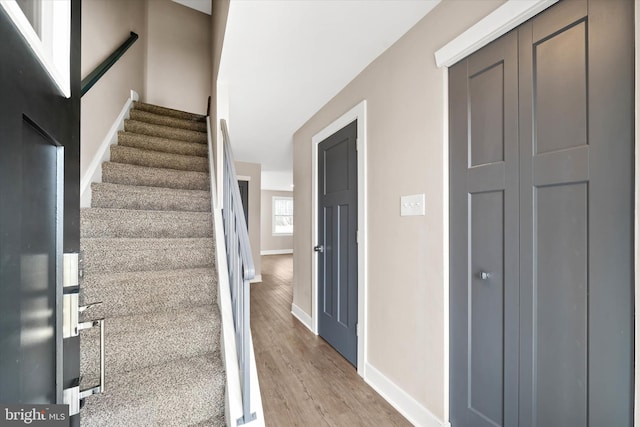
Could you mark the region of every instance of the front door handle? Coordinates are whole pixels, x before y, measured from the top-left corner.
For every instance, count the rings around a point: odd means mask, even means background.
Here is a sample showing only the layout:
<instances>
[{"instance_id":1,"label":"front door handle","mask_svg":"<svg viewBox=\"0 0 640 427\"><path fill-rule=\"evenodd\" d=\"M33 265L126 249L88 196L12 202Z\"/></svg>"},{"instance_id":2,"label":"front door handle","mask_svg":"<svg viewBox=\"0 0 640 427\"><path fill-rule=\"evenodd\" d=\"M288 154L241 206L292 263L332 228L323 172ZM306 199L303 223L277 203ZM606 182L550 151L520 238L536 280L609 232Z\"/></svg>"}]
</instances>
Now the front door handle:
<instances>
[{"instance_id":1,"label":"front door handle","mask_svg":"<svg viewBox=\"0 0 640 427\"><path fill-rule=\"evenodd\" d=\"M313 247L314 251L322 253L324 252L324 246L322 245L318 245Z\"/></svg>"}]
</instances>

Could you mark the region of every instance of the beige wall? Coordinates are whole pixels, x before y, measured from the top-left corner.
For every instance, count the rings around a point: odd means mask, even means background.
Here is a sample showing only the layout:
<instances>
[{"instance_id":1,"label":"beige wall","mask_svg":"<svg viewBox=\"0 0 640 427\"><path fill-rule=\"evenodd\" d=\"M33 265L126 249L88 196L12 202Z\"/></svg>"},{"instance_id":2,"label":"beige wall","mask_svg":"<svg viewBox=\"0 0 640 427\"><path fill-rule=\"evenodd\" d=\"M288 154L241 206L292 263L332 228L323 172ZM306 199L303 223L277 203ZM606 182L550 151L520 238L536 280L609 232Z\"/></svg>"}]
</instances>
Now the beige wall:
<instances>
[{"instance_id":1,"label":"beige wall","mask_svg":"<svg viewBox=\"0 0 640 427\"><path fill-rule=\"evenodd\" d=\"M146 8L147 0L84 0L82 4L82 28L81 73L83 79L122 43L129 37L130 30L135 32L141 37L124 55L81 100L81 177L85 174L91 161L110 128L130 95L130 89L136 90L143 100L145 95L144 84L146 57Z\"/></svg>"},{"instance_id":2,"label":"beige wall","mask_svg":"<svg viewBox=\"0 0 640 427\"><path fill-rule=\"evenodd\" d=\"M213 50L212 61L213 72L211 84L212 86L212 90L215 91L221 58L225 32L230 2L229 0L212 0L211 32L211 37Z\"/></svg>"},{"instance_id":3,"label":"beige wall","mask_svg":"<svg viewBox=\"0 0 640 427\"><path fill-rule=\"evenodd\" d=\"M260 258L261 238L261 234L260 230L261 224L261 164L242 162L236 162L236 173L239 177L243 176L249 178L249 236L255 268L256 277L261 275L261 262Z\"/></svg>"},{"instance_id":4,"label":"beige wall","mask_svg":"<svg viewBox=\"0 0 640 427\"><path fill-rule=\"evenodd\" d=\"M262 209L261 218L261 251L292 250L293 248L293 236L274 236L272 232L272 199L274 196L285 197L293 197L293 191L283 191L261 190L261 197L262 200L261 205Z\"/></svg>"},{"instance_id":5,"label":"beige wall","mask_svg":"<svg viewBox=\"0 0 640 427\"><path fill-rule=\"evenodd\" d=\"M146 102L201 114L206 114L208 96L211 94L212 57L211 34L211 17L207 15L169 0L150 0L148 4L148 20Z\"/></svg>"},{"instance_id":6,"label":"beige wall","mask_svg":"<svg viewBox=\"0 0 640 427\"><path fill-rule=\"evenodd\" d=\"M445 163L445 92L446 70L436 68L434 52L501 4L504 0L445 0L395 44L372 63L294 135L294 194L296 232L294 238L294 303L311 315L311 265L313 243L311 239L311 141L313 136L361 101L367 99L368 236L368 362L441 420L447 419L447 387L445 383L447 364L445 322L448 285L445 270ZM399 217L400 196L425 192L427 203L426 216Z\"/></svg>"}]
</instances>

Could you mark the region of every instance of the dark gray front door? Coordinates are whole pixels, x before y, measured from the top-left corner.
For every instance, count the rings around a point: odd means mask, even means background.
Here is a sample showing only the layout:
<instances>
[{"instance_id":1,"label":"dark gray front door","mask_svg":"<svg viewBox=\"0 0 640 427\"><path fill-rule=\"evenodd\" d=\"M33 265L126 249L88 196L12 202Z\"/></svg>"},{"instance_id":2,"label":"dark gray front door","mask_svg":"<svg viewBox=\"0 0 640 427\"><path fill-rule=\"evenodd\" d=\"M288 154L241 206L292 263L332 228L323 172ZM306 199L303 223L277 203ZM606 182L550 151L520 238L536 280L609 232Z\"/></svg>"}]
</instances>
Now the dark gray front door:
<instances>
[{"instance_id":1,"label":"dark gray front door","mask_svg":"<svg viewBox=\"0 0 640 427\"><path fill-rule=\"evenodd\" d=\"M451 295L451 426L628 426L632 425L633 391L633 178L633 2L624 0L605 1L565 0L450 69Z\"/></svg>"},{"instance_id":2,"label":"dark gray front door","mask_svg":"<svg viewBox=\"0 0 640 427\"><path fill-rule=\"evenodd\" d=\"M355 121L318 144L318 247L318 291L319 335L327 341L353 365L357 366L357 332L358 308L357 209L357 153L356 149L357 123Z\"/></svg>"},{"instance_id":3,"label":"dark gray front door","mask_svg":"<svg viewBox=\"0 0 640 427\"><path fill-rule=\"evenodd\" d=\"M71 55L72 98L67 99L62 96L7 15L0 8L0 139L0 403L62 403L62 390L77 381L79 376L79 343L77 338L62 340L62 304L61 261L62 252L79 252L79 167L80 1L74 0L72 4ZM78 416L72 418L72 425L78 425Z\"/></svg>"}]
</instances>

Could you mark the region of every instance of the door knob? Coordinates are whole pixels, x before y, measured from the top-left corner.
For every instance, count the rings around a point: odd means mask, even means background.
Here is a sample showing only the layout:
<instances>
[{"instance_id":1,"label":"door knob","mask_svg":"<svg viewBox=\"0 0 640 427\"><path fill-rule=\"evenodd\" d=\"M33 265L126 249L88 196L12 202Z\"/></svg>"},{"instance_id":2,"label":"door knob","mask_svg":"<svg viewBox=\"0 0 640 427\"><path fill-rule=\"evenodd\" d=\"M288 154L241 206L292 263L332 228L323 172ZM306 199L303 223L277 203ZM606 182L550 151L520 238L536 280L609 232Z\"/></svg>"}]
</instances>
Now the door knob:
<instances>
[{"instance_id":1,"label":"door knob","mask_svg":"<svg viewBox=\"0 0 640 427\"><path fill-rule=\"evenodd\" d=\"M482 280L487 280L491 277L491 273L485 272L483 271L479 273L479 278Z\"/></svg>"},{"instance_id":2,"label":"door knob","mask_svg":"<svg viewBox=\"0 0 640 427\"><path fill-rule=\"evenodd\" d=\"M322 245L318 245L313 247L314 251L322 253L324 252L324 246Z\"/></svg>"}]
</instances>

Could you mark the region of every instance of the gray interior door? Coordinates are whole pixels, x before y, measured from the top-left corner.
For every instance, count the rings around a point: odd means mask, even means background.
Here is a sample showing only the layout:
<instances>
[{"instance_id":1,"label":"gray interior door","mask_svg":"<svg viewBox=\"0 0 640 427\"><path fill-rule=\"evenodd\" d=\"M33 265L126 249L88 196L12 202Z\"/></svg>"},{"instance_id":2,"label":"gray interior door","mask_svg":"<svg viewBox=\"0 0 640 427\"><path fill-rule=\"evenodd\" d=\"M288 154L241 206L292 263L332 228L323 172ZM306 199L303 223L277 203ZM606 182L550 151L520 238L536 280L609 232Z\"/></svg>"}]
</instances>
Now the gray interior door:
<instances>
[{"instance_id":1,"label":"gray interior door","mask_svg":"<svg viewBox=\"0 0 640 427\"><path fill-rule=\"evenodd\" d=\"M517 425L518 349L518 152L518 82L517 33L509 33L450 70L451 121L451 228L452 267L450 271L452 313L450 326L452 337L451 346L452 418L454 425L475 426Z\"/></svg>"},{"instance_id":2,"label":"gray interior door","mask_svg":"<svg viewBox=\"0 0 640 427\"><path fill-rule=\"evenodd\" d=\"M249 194L248 196L249 188L249 182L245 180L238 180L238 185L240 193L241 200L246 223L247 225L247 231L249 227L248 208L249 210Z\"/></svg>"},{"instance_id":3,"label":"gray interior door","mask_svg":"<svg viewBox=\"0 0 640 427\"><path fill-rule=\"evenodd\" d=\"M625 0L601 1L565 0L450 69L450 139L451 227L450 231L451 421L453 426L505 425L540 426L632 425L633 399L633 51L633 2ZM516 66L509 68L511 53L516 52ZM509 43L511 49L498 48Z\"/></svg>"},{"instance_id":4,"label":"gray interior door","mask_svg":"<svg viewBox=\"0 0 640 427\"><path fill-rule=\"evenodd\" d=\"M58 91L53 82L4 11L0 9L0 145L0 403L62 403L62 390L76 383L79 377L79 341L77 337L62 340L62 309L61 257L63 252L79 252L79 145L80 93L80 1L72 0L71 55L71 98L64 98ZM79 416L72 417L72 425L79 425Z\"/></svg>"},{"instance_id":5,"label":"gray interior door","mask_svg":"<svg viewBox=\"0 0 640 427\"><path fill-rule=\"evenodd\" d=\"M357 154L356 150L357 122L354 121L319 144L318 149L318 245L315 249L318 253L318 318L319 335L328 342L353 365L357 365L358 276L357 243Z\"/></svg>"}]
</instances>

